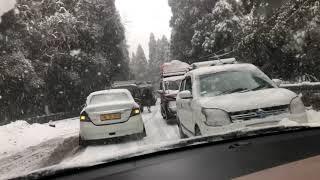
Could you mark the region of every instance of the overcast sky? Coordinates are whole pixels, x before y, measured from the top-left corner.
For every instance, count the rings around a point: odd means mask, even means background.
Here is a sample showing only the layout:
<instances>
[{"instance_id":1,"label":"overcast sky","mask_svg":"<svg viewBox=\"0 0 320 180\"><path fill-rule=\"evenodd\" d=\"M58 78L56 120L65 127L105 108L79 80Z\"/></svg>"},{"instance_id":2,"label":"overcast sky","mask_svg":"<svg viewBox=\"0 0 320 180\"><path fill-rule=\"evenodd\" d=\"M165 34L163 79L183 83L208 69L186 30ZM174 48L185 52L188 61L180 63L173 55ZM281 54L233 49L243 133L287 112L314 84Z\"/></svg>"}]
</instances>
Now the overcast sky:
<instances>
[{"instance_id":1,"label":"overcast sky","mask_svg":"<svg viewBox=\"0 0 320 180\"><path fill-rule=\"evenodd\" d=\"M169 21L171 17L171 10L168 4L168 0L116 0L116 4L120 14L122 18L123 23L125 23L127 43L130 47L129 48L130 53L135 52L137 47L140 42L148 59L148 46L149 36L152 31L155 34L156 38L160 38L162 35L166 35L169 40L171 31L169 25Z\"/></svg>"}]
</instances>

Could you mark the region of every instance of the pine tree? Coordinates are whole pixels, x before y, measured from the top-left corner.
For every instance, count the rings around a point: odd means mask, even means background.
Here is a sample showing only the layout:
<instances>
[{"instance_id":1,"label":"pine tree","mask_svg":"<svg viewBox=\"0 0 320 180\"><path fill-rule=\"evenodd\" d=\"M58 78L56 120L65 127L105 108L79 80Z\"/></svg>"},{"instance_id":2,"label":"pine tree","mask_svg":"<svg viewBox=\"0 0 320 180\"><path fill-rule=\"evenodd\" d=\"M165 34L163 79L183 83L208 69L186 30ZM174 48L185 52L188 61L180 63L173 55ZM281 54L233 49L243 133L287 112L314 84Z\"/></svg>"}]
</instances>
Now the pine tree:
<instances>
[{"instance_id":1,"label":"pine tree","mask_svg":"<svg viewBox=\"0 0 320 180\"><path fill-rule=\"evenodd\" d=\"M155 60L156 62L157 50L157 43L155 37L153 33L151 33L150 36L148 46L149 44L149 63L152 65Z\"/></svg>"},{"instance_id":2,"label":"pine tree","mask_svg":"<svg viewBox=\"0 0 320 180\"><path fill-rule=\"evenodd\" d=\"M132 69L134 76L135 74L135 79L140 81L144 81L148 80L148 73L147 69L148 65L147 59L146 59L144 51L141 45L139 44L137 48L137 50L135 54L134 59L132 59L132 64L133 62Z\"/></svg>"},{"instance_id":3,"label":"pine tree","mask_svg":"<svg viewBox=\"0 0 320 180\"><path fill-rule=\"evenodd\" d=\"M8 12L3 15L0 25L0 54L1 58L0 67L0 109L5 110L0 112L0 119L5 116L10 119L21 118L28 116L44 114L45 105L52 112L77 111L85 101L85 97L93 91L105 89L110 84L111 80L128 78L128 68L129 58L125 38L124 28L121 22L113 0L45 0L37 2L26 0L17 0L16 9Z\"/></svg>"}]
</instances>

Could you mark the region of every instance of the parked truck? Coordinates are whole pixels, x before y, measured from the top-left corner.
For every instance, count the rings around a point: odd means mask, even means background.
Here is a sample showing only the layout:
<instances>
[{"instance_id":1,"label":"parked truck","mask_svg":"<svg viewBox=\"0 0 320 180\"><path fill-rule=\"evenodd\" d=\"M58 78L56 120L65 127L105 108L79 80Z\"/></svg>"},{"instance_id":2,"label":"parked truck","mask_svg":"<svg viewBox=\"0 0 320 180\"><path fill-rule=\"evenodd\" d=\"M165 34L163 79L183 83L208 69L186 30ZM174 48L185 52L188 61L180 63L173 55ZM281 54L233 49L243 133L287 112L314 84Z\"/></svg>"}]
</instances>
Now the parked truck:
<instances>
[{"instance_id":1,"label":"parked truck","mask_svg":"<svg viewBox=\"0 0 320 180\"><path fill-rule=\"evenodd\" d=\"M160 85L158 92L160 95L160 108L163 119L167 120L175 117L176 113L176 96L179 91L180 81L184 78L184 74L189 71L190 65L184 62L182 62L178 60L172 60L171 62L165 63L161 66L160 70L161 74Z\"/></svg>"}]
</instances>

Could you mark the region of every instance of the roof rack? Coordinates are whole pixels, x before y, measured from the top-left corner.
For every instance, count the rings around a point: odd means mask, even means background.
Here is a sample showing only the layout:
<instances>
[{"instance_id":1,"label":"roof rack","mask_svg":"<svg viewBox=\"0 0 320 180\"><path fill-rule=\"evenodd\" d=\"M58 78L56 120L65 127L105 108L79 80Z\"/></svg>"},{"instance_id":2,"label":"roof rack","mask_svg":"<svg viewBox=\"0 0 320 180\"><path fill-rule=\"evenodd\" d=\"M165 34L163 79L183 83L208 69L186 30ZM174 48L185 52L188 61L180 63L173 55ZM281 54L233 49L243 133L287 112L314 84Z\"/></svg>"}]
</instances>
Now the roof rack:
<instances>
[{"instance_id":1,"label":"roof rack","mask_svg":"<svg viewBox=\"0 0 320 180\"><path fill-rule=\"evenodd\" d=\"M236 64L238 63L235 58L229 58L225 59L222 59L210 61L199 62L191 64L191 69L197 69L203 67L215 66L219 65L232 64Z\"/></svg>"}]
</instances>

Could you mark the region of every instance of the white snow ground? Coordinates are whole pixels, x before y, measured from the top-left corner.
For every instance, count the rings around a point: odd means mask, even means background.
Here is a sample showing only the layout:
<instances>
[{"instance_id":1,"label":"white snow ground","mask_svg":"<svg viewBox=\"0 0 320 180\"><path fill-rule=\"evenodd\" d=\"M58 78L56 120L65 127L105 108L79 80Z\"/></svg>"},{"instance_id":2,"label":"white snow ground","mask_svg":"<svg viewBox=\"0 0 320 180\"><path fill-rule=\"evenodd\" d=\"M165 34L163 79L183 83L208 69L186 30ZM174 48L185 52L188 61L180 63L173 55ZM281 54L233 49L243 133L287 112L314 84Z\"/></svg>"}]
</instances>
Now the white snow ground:
<instances>
[{"instance_id":1,"label":"white snow ground","mask_svg":"<svg viewBox=\"0 0 320 180\"><path fill-rule=\"evenodd\" d=\"M31 125L24 121L17 121L4 126L0 126L0 179L5 179L19 175L26 174L30 172L47 166L54 165L51 161L58 163L62 163L66 165L71 164L80 164L93 162L127 153L128 152L133 152L145 145L159 144L160 143L179 139L179 133L177 125L170 122L168 123L162 119L159 109L159 104L151 108L152 112L150 113L145 111L143 114L143 118L148 136L141 140L124 141L119 144L97 145L92 145L82 149L74 144L78 143L79 123L78 118L67 119L55 122L56 127L50 127L49 123L43 124L33 124ZM73 146L71 147L64 147L66 146Z\"/></svg>"},{"instance_id":2,"label":"white snow ground","mask_svg":"<svg viewBox=\"0 0 320 180\"><path fill-rule=\"evenodd\" d=\"M167 122L162 119L159 109L159 103L156 107L152 107L152 113L144 112L143 118L148 136L141 140L121 141L119 143L104 145L92 145L85 148L79 148L78 144L79 122L78 118L67 119L55 122L56 127L50 127L49 123L45 124L29 124L24 121L18 121L4 126L0 126L0 179L6 179L29 173L36 170L47 167L67 167L88 164L93 164L100 161L139 151L152 151L153 148L159 147L164 144L168 144L179 139L179 133L178 128L174 122ZM309 110L308 114L310 122L318 126L320 121L320 112Z\"/></svg>"},{"instance_id":3,"label":"white snow ground","mask_svg":"<svg viewBox=\"0 0 320 180\"><path fill-rule=\"evenodd\" d=\"M43 124L34 124L30 125L25 121L19 120L4 126L0 126L0 158L7 155L11 155L23 150L27 148L41 143L52 139L60 137L63 139L76 135L79 131L79 125L78 118L70 118L72 119L67 119L55 122L54 123L56 127L50 127L49 123Z\"/></svg>"},{"instance_id":4,"label":"white snow ground","mask_svg":"<svg viewBox=\"0 0 320 180\"><path fill-rule=\"evenodd\" d=\"M141 140L135 140L120 142L119 144L99 145L93 146L89 146L81 151L75 156L66 160L62 163L69 164L75 164L92 163L118 156L118 155L123 154L127 154L132 152L136 152L140 150L146 146L150 147L150 145L156 145L162 142L166 142L180 139L179 132L177 125L173 123L168 123L164 120L163 120L159 110L159 106L154 106L156 107L152 107L152 113L144 112L143 117L147 135L148 136Z\"/></svg>"}]
</instances>

